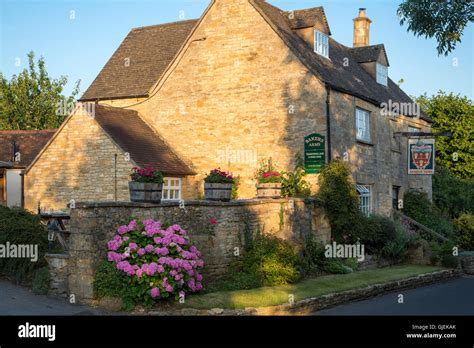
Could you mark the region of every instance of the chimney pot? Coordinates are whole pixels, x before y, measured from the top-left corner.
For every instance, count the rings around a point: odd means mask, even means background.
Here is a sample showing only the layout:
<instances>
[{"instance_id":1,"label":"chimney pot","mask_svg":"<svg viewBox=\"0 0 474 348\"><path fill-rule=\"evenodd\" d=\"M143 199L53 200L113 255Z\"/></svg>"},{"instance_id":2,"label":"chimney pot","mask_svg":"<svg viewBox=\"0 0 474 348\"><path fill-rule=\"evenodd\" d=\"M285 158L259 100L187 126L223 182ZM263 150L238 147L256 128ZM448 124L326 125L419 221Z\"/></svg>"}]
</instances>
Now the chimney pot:
<instances>
[{"instance_id":1,"label":"chimney pot","mask_svg":"<svg viewBox=\"0 0 474 348\"><path fill-rule=\"evenodd\" d=\"M354 28L353 47L359 47L368 46L369 44L370 25L372 21L366 16L366 8L359 8L359 15L353 20L354 24Z\"/></svg>"}]
</instances>

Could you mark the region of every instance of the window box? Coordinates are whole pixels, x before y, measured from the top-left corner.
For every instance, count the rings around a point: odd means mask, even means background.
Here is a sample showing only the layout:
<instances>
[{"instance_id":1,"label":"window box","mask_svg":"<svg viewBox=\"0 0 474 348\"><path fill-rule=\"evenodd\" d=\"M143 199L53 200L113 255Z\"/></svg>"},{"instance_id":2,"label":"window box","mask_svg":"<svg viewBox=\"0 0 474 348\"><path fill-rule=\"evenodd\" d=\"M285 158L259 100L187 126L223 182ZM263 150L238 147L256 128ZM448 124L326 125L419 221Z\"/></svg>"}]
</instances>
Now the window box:
<instances>
[{"instance_id":1,"label":"window box","mask_svg":"<svg viewBox=\"0 0 474 348\"><path fill-rule=\"evenodd\" d=\"M162 194L163 184L153 183L133 182L129 182L130 200L133 202L160 203L161 202Z\"/></svg>"},{"instance_id":2,"label":"window box","mask_svg":"<svg viewBox=\"0 0 474 348\"><path fill-rule=\"evenodd\" d=\"M225 201L227 202L231 200L232 196L232 191L233 183L204 183L205 200L216 201Z\"/></svg>"},{"instance_id":3,"label":"window box","mask_svg":"<svg viewBox=\"0 0 474 348\"><path fill-rule=\"evenodd\" d=\"M260 198L281 198L282 192L282 184L280 183L258 183L257 186L257 197Z\"/></svg>"}]
</instances>

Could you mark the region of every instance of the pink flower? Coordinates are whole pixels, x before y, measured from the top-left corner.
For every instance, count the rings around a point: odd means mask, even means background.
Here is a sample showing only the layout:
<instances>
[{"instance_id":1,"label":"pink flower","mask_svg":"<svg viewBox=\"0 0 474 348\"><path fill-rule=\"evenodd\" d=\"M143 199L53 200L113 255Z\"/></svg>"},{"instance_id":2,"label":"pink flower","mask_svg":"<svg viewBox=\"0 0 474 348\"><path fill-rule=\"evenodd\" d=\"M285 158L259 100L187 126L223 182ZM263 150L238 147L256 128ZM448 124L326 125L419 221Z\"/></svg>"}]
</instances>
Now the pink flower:
<instances>
[{"instance_id":1,"label":"pink flower","mask_svg":"<svg viewBox=\"0 0 474 348\"><path fill-rule=\"evenodd\" d=\"M118 234L122 235L128 232L129 232L129 230L128 226L120 226L117 230Z\"/></svg>"},{"instance_id":2,"label":"pink flower","mask_svg":"<svg viewBox=\"0 0 474 348\"><path fill-rule=\"evenodd\" d=\"M216 225L220 223L216 220L218 219L212 218L211 217L210 222L211 224Z\"/></svg>"},{"instance_id":3,"label":"pink flower","mask_svg":"<svg viewBox=\"0 0 474 348\"><path fill-rule=\"evenodd\" d=\"M137 271L136 269L136 276L139 278L141 278L143 273L143 270L142 269L138 269Z\"/></svg>"},{"instance_id":4,"label":"pink flower","mask_svg":"<svg viewBox=\"0 0 474 348\"><path fill-rule=\"evenodd\" d=\"M137 222L136 220L132 220L129 224L128 227L129 231L134 231L137 227Z\"/></svg>"},{"instance_id":5,"label":"pink flower","mask_svg":"<svg viewBox=\"0 0 474 348\"><path fill-rule=\"evenodd\" d=\"M115 252L108 252L108 261L118 263L116 262L120 262L122 259L122 255L119 254Z\"/></svg>"},{"instance_id":6,"label":"pink flower","mask_svg":"<svg viewBox=\"0 0 474 348\"><path fill-rule=\"evenodd\" d=\"M150 245L150 244L145 247L145 252L149 253L153 251L154 249L153 245Z\"/></svg>"},{"instance_id":7,"label":"pink flower","mask_svg":"<svg viewBox=\"0 0 474 348\"><path fill-rule=\"evenodd\" d=\"M150 294L152 298L156 298L160 296L160 292L158 288L156 287L155 287L151 289Z\"/></svg>"},{"instance_id":8,"label":"pink flower","mask_svg":"<svg viewBox=\"0 0 474 348\"><path fill-rule=\"evenodd\" d=\"M137 252L139 256L143 256L145 253L145 249L141 248L137 250Z\"/></svg>"},{"instance_id":9,"label":"pink flower","mask_svg":"<svg viewBox=\"0 0 474 348\"><path fill-rule=\"evenodd\" d=\"M135 250L139 247L138 246L136 243L129 243L128 248L129 246L130 250Z\"/></svg>"},{"instance_id":10,"label":"pink flower","mask_svg":"<svg viewBox=\"0 0 474 348\"><path fill-rule=\"evenodd\" d=\"M119 243L115 240L112 240L107 243L108 250L112 251L116 251L120 247L121 243Z\"/></svg>"}]
</instances>

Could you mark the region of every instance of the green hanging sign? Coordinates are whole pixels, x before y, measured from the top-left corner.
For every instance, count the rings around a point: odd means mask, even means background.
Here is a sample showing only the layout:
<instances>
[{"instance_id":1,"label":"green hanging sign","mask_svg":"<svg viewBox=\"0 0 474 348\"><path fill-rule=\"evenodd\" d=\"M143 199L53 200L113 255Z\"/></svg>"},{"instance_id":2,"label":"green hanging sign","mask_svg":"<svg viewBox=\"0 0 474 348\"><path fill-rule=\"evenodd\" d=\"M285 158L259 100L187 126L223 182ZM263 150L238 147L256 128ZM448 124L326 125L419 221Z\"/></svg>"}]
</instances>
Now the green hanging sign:
<instances>
[{"instance_id":1,"label":"green hanging sign","mask_svg":"<svg viewBox=\"0 0 474 348\"><path fill-rule=\"evenodd\" d=\"M315 174L320 173L322 166L326 163L325 148L325 136L321 135L317 133L314 133L305 137L304 142L304 154L305 172L308 174Z\"/></svg>"}]
</instances>

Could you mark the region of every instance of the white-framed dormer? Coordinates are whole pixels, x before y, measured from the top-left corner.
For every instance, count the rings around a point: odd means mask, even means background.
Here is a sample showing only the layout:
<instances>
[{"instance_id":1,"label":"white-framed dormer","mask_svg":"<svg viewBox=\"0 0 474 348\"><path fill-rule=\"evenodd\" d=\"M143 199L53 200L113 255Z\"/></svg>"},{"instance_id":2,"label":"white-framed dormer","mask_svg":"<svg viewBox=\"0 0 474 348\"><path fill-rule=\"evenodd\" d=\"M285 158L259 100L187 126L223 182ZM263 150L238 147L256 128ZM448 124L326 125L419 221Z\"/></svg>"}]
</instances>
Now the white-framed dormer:
<instances>
[{"instance_id":1,"label":"white-framed dormer","mask_svg":"<svg viewBox=\"0 0 474 348\"><path fill-rule=\"evenodd\" d=\"M314 29L314 52L326 58L329 58L329 36L326 34Z\"/></svg>"},{"instance_id":2,"label":"white-framed dormer","mask_svg":"<svg viewBox=\"0 0 474 348\"><path fill-rule=\"evenodd\" d=\"M388 82L388 67L385 65L378 62L376 64L376 82L384 86L387 86Z\"/></svg>"}]
</instances>

